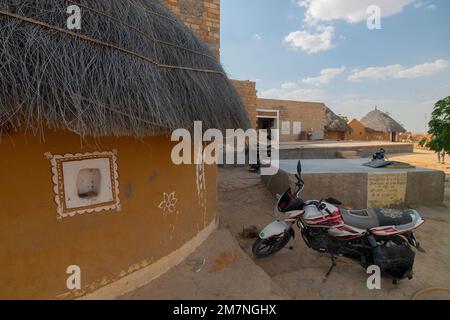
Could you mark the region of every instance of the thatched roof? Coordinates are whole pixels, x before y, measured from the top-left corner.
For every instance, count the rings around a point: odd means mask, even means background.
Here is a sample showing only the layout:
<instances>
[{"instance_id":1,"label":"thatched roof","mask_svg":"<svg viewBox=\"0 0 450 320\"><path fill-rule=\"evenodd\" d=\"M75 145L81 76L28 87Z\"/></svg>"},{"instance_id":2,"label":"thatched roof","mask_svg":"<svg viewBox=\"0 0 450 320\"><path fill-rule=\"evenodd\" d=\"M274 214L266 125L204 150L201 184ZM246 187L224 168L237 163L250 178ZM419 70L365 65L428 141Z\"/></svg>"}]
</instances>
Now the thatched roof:
<instances>
[{"instance_id":1,"label":"thatched roof","mask_svg":"<svg viewBox=\"0 0 450 320\"><path fill-rule=\"evenodd\" d=\"M204 128L245 128L249 126L247 115L239 96L210 50L182 23L157 0L98 0L94 1L26 0L16 1L0 0L0 112L15 130L31 129L35 133L40 133L45 126L55 129L67 129L83 135L103 136L110 135L144 136L165 133L177 128L191 129L195 120L202 120ZM81 9L82 21L81 30L67 30L68 5L78 5Z\"/></svg>"},{"instance_id":2,"label":"thatched roof","mask_svg":"<svg viewBox=\"0 0 450 320\"><path fill-rule=\"evenodd\" d=\"M366 116L361 119L361 123L368 129L373 131L384 132L406 132L402 125L401 125L385 113L381 111L376 108L376 109L367 114Z\"/></svg>"},{"instance_id":3,"label":"thatched roof","mask_svg":"<svg viewBox=\"0 0 450 320\"><path fill-rule=\"evenodd\" d=\"M335 114L332 110L327 107L325 107L326 121L325 129L326 131L347 132L351 132L353 131L351 127L349 126L345 120Z\"/></svg>"}]
</instances>

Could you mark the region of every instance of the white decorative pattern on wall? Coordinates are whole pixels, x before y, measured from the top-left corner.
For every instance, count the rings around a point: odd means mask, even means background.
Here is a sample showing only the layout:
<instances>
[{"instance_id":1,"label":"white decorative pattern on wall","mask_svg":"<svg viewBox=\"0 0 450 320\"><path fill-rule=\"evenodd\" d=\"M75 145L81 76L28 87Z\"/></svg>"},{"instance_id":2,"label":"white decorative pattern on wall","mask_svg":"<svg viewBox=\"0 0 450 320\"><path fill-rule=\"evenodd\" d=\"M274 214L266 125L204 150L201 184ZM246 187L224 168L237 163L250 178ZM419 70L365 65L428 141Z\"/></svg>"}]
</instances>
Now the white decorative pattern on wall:
<instances>
[{"instance_id":1,"label":"white decorative pattern on wall","mask_svg":"<svg viewBox=\"0 0 450 320\"><path fill-rule=\"evenodd\" d=\"M175 196L175 192L169 193L165 193L164 191L163 196L163 201L159 204L158 208L162 210L163 212L163 214L171 213L175 213L176 211L176 205L178 201L178 200Z\"/></svg>"},{"instance_id":2,"label":"white decorative pattern on wall","mask_svg":"<svg viewBox=\"0 0 450 320\"><path fill-rule=\"evenodd\" d=\"M55 199L57 206L57 218L60 219L73 216L80 214L114 210L121 211L121 206L119 196L119 188L117 158L117 151L112 151L108 152L99 152L80 154L53 155L49 153L45 154L46 158L50 160L53 174L52 179L54 185Z\"/></svg>"}]
</instances>

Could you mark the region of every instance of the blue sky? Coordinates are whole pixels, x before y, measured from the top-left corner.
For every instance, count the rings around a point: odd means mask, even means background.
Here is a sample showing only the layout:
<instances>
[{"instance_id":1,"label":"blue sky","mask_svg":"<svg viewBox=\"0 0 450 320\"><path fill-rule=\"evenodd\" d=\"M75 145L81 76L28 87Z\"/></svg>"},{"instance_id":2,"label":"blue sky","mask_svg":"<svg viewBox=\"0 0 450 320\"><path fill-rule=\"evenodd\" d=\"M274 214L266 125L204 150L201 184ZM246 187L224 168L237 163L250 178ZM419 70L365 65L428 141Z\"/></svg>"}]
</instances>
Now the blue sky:
<instances>
[{"instance_id":1,"label":"blue sky","mask_svg":"<svg viewBox=\"0 0 450 320\"><path fill-rule=\"evenodd\" d=\"M221 45L222 63L231 78L256 81L259 97L324 102L336 112L359 119L376 106L388 112L411 131L422 132L427 129L426 124L436 101L450 94L450 0L222 0L222 26ZM368 5L377 5L381 10L381 30L369 30L367 26L367 9Z\"/></svg>"}]
</instances>

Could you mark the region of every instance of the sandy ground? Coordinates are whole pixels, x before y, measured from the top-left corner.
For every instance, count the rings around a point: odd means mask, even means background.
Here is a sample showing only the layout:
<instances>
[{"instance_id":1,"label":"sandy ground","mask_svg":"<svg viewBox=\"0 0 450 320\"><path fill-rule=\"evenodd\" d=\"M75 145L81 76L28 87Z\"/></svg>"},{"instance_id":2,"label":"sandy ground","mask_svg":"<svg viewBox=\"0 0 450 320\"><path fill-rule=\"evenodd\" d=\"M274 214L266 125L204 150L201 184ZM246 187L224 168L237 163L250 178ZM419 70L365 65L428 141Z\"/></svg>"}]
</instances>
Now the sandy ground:
<instances>
[{"instance_id":1,"label":"sandy ground","mask_svg":"<svg viewBox=\"0 0 450 320\"><path fill-rule=\"evenodd\" d=\"M411 164L419 167L423 167L437 169L445 172L450 175L450 156L446 156L446 164L437 163L437 156L434 152L423 150L416 149L413 154L409 154L387 155L390 160L407 162Z\"/></svg>"},{"instance_id":2,"label":"sandy ground","mask_svg":"<svg viewBox=\"0 0 450 320\"><path fill-rule=\"evenodd\" d=\"M249 256L242 251L238 243L228 230L216 230L189 258L168 272L144 287L121 297L121 300L226 300L234 299L243 300L254 299L258 300L267 299L288 299L289 297L262 269L253 263Z\"/></svg>"},{"instance_id":3,"label":"sandy ground","mask_svg":"<svg viewBox=\"0 0 450 320\"><path fill-rule=\"evenodd\" d=\"M446 184L445 197L447 202L447 206L450 206L450 156L446 156L446 164L437 163L437 155L433 152L425 150L415 150L414 154L401 154L389 157L389 160L399 161L406 162L418 167L422 167L435 169L443 171L446 173Z\"/></svg>"},{"instance_id":4,"label":"sandy ground","mask_svg":"<svg viewBox=\"0 0 450 320\"><path fill-rule=\"evenodd\" d=\"M415 233L428 253L417 253L413 281L405 280L396 285L384 278L382 282L382 290L371 291L367 289L366 282L368 276L363 268L355 263L344 258L338 258L338 265L326 281L324 277L331 263L328 256L315 252L307 248L299 236L279 253L272 257L260 260L254 259L250 251L254 240L240 236L244 228L256 226L259 230L274 220L274 210L275 200L262 183L259 176L248 172L246 168L220 168L219 173L219 201L220 227L211 237L184 262L148 285L121 298L124 299L293 299L410 299L415 292L430 287L450 287L450 221L450 210L445 207L421 207L417 208L428 222ZM436 165L432 153L420 152L413 155L400 155L392 160L407 161L416 165L431 167ZM424 299L450 299L450 293L438 293L427 294Z\"/></svg>"}]
</instances>

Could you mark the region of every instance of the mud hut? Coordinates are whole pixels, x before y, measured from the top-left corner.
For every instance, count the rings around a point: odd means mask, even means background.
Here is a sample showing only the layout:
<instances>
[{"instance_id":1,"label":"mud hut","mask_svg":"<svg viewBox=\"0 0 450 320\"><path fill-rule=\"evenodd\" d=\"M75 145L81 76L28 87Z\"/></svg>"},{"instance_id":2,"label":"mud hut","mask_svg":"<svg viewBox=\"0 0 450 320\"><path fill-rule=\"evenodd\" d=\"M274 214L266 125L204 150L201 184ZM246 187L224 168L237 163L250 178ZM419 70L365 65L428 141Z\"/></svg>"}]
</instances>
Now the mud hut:
<instances>
[{"instance_id":1,"label":"mud hut","mask_svg":"<svg viewBox=\"0 0 450 320\"><path fill-rule=\"evenodd\" d=\"M35 0L12 1L0 0L0 142L0 233L2 237L0 244L0 298L75 298L80 297L111 298L143 285L179 262L201 243L216 226L217 198L215 166L199 165L173 165L171 151L176 142L170 140L172 130L180 128L192 129L194 120L202 121L204 129L247 128L249 123L240 99L217 60L205 45L167 9L156 0L77 1ZM69 29L68 20L77 12L72 5L81 13L81 29Z\"/></svg>"},{"instance_id":2,"label":"mud hut","mask_svg":"<svg viewBox=\"0 0 450 320\"><path fill-rule=\"evenodd\" d=\"M365 126L366 130L367 140L377 140L397 142L399 141L399 133L403 133L407 131L403 126L396 121L387 114L381 111L376 107L374 111L369 112L366 116L361 119L361 123Z\"/></svg>"},{"instance_id":3,"label":"mud hut","mask_svg":"<svg viewBox=\"0 0 450 320\"><path fill-rule=\"evenodd\" d=\"M325 139L330 140L345 140L346 134L352 133L352 128L348 125L346 121L337 115L329 108L325 107L326 124L325 127Z\"/></svg>"},{"instance_id":4,"label":"mud hut","mask_svg":"<svg viewBox=\"0 0 450 320\"><path fill-rule=\"evenodd\" d=\"M346 133L345 138L345 140L360 141L364 141L368 140L368 138L367 133L371 130L368 130L359 120L352 118L347 124L351 127L352 131Z\"/></svg>"}]
</instances>

